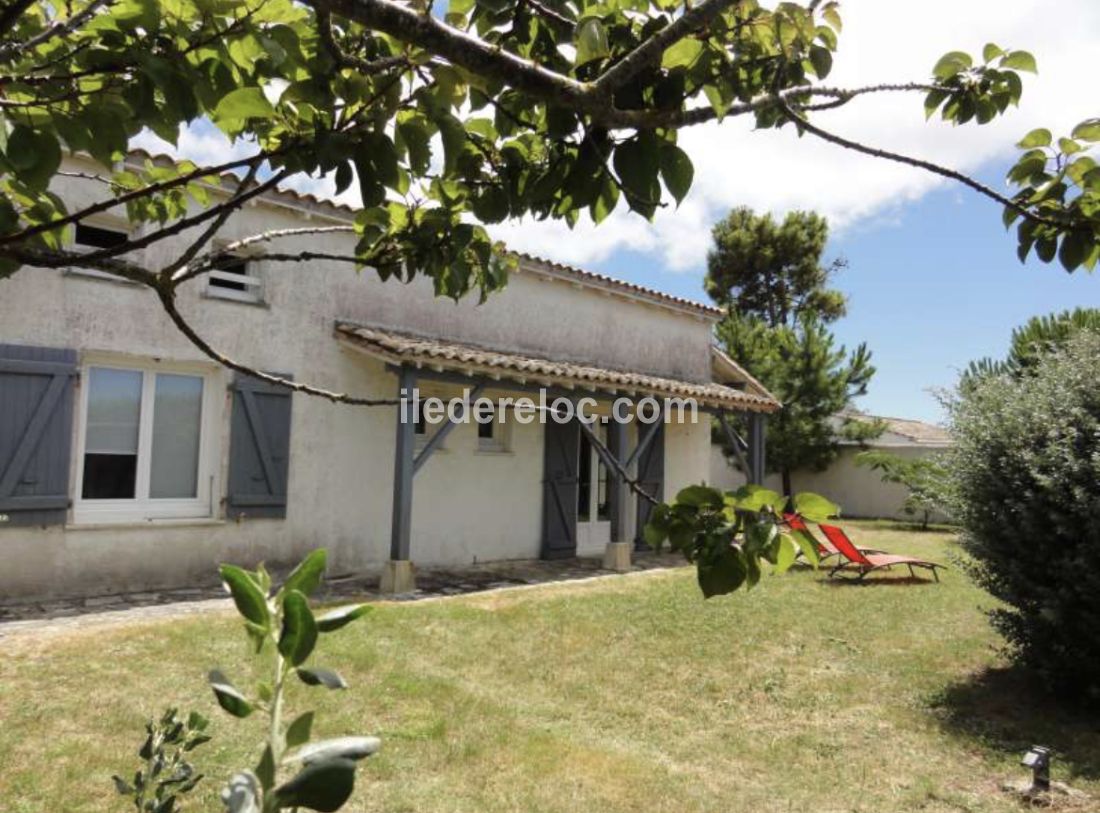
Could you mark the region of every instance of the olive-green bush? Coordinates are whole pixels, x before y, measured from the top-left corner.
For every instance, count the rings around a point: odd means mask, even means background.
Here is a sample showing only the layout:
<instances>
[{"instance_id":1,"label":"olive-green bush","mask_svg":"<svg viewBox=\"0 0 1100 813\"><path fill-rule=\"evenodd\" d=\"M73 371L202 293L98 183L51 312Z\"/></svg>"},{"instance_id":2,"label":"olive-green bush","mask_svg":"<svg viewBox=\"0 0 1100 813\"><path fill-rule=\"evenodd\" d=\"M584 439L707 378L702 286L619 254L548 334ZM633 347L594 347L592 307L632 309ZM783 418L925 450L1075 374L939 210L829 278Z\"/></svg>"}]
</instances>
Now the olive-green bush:
<instances>
[{"instance_id":1,"label":"olive-green bush","mask_svg":"<svg viewBox=\"0 0 1100 813\"><path fill-rule=\"evenodd\" d=\"M1007 605L992 612L992 620L1020 662L1036 669L1050 688L1100 701L1100 335L1084 331L1059 350L1046 355L1022 376L992 375L972 386L962 387L948 406L956 445L949 458L954 485L953 514L963 527L962 544L973 560L970 570L980 585Z\"/></svg>"}]
</instances>

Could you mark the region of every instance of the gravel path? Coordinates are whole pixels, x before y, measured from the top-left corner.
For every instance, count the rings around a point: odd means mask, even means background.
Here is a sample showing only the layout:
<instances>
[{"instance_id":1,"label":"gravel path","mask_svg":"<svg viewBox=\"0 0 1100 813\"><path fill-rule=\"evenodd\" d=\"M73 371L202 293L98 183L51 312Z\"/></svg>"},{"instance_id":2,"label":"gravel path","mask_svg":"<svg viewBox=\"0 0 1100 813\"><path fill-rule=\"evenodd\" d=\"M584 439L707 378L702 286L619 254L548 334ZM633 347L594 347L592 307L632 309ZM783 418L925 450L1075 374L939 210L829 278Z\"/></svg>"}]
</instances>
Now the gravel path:
<instances>
[{"instance_id":1,"label":"gravel path","mask_svg":"<svg viewBox=\"0 0 1100 813\"><path fill-rule=\"evenodd\" d=\"M0 640L17 636L50 636L99 628L149 623L176 618L213 613L229 613L233 605L221 585L211 584L187 589L142 592L68 599L57 599L0 604ZM578 558L551 562L535 560L486 564L457 569L425 569L417 573L418 588L415 592L393 596L382 596L377 589L377 577L344 577L327 580L318 599L325 603L386 600L413 601L550 583L616 576L603 568L599 558ZM684 561L678 555L637 555L633 570L637 572L682 566Z\"/></svg>"}]
</instances>

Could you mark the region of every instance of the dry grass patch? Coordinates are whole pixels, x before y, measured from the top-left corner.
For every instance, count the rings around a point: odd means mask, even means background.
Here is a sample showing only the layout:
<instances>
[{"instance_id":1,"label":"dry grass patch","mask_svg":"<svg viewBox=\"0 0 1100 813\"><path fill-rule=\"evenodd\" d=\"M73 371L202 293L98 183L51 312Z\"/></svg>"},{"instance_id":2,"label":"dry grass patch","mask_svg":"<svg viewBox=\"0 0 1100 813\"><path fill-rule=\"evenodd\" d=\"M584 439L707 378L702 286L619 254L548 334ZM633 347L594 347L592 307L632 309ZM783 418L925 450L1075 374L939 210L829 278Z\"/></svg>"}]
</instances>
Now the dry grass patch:
<instances>
[{"instance_id":1,"label":"dry grass patch","mask_svg":"<svg viewBox=\"0 0 1100 813\"><path fill-rule=\"evenodd\" d=\"M687 569L664 573L556 585L422 603L383 605L365 621L327 638L320 661L343 672L353 689L337 694L293 692L291 707L318 703L318 734L375 733L384 738L384 752L365 767L349 810L462 812L769 811L998 811L1016 808L998 789L1002 779L1019 776L1018 755L1033 740L1058 748L1057 777L1100 796L1100 737L1096 723L1057 707L1028 705L1030 688L999 663L996 639L981 614L988 601L953 568L940 584L830 586L808 569L765 580L755 591L703 602ZM210 777L194 809L216 810L220 781L231 767L250 764L262 723L232 721L217 711L202 682L205 669L220 664L240 676L246 648L231 617L209 616L55 637L13 649L0 666L0 807L13 813L121 810L107 777L130 766L143 718L169 703L198 708L214 719L215 741L197 753ZM856 541L945 561L951 555L949 534L920 534L876 524L859 524Z\"/></svg>"}]
</instances>

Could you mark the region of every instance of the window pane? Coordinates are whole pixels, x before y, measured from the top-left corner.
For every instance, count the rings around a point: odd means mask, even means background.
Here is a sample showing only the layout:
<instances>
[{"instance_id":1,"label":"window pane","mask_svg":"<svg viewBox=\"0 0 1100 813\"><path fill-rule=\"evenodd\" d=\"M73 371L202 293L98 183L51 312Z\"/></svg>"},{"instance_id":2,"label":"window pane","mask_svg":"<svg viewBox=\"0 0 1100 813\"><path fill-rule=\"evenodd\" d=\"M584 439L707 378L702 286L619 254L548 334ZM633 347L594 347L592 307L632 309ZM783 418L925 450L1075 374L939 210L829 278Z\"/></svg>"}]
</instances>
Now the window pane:
<instances>
[{"instance_id":1,"label":"window pane","mask_svg":"<svg viewBox=\"0 0 1100 813\"><path fill-rule=\"evenodd\" d=\"M153 411L153 434L149 498L155 499L176 498L193 498L197 496L203 381L202 377L162 374L156 376L155 397Z\"/></svg>"},{"instance_id":2,"label":"window pane","mask_svg":"<svg viewBox=\"0 0 1100 813\"><path fill-rule=\"evenodd\" d=\"M493 439L495 432L495 422L490 422L486 423L478 423L478 437L481 439Z\"/></svg>"},{"instance_id":3,"label":"window pane","mask_svg":"<svg viewBox=\"0 0 1100 813\"><path fill-rule=\"evenodd\" d=\"M140 371L92 368L90 372L88 406L86 452L108 454L137 454L142 382L143 375Z\"/></svg>"},{"instance_id":4,"label":"window pane","mask_svg":"<svg viewBox=\"0 0 1100 813\"><path fill-rule=\"evenodd\" d=\"M88 385L88 404L82 496L86 499L133 499L135 495L135 484L143 375L140 371L90 368Z\"/></svg>"}]
</instances>

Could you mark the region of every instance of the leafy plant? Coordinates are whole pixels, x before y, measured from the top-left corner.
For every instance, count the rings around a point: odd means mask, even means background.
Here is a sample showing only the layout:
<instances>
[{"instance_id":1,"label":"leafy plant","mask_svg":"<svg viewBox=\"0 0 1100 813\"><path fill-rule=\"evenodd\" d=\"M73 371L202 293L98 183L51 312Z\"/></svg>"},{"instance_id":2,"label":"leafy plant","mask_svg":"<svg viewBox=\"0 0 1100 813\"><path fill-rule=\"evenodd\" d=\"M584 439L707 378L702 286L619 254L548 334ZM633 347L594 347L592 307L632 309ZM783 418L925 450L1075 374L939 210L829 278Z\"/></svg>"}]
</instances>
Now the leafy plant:
<instances>
[{"instance_id":1,"label":"leafy plant","mask_svg":"<svg viewBox=\"0 0 1100 813\"><path fill-rule=\"evenodd\" d=\"M883 481L904 486L908 491L901 507L903 512L909 516L920 517L921 528L926 530L933 514L947 511L949 475L942 456L932 455L921 457L903 457L886 451L874 449L862 451L855 456L856 465L868 467L881 473Z\"/></svg>"},{"instance_id":2,"label":"leafy plant","mask_svg":"<svg viewBox=\"0 0 1100 813\"><path fill-rule=\"evenodd\" d=\"M143 762L130 782L117 775L112 777L118 793L131 799L135 809L141 813L173 813L180 809L180 799L195 788L203 777L189 761L189 753L212 738L206 732L208 720L198 712L191 712L186 719L180 717L177 708L168 708L159 719L150 719L146 724L146 738L138 753Z\"/></svg>"},{"instance_id":3,"label":"leafy plant","mask_svg":"<svg viewBox=\"0 0 1100 813\"><path fill-rule=\"evenodd\" d=\"M781 515L789 499L773 491L753 484L725 494L706 485L693 485L679 491L674 502L657 506L644 530L645 540L658 552L667 540L672 550L680 552L688 562L696 565L698 582L705 598L731 593L744 586L749 590L758 583L762 572L761 561L769 562L777 573L785 572L796 560L800 551L815 567L819 559L816 548L808 538L781 529ZM839 507L818 494L803 492L790 499L795 512L813 521L825 520L839 513Z\"/></svg>"},{"instance_id":4,"label":"leafy plant","mask_svg":"<svg viewBox=\"0 0 1100 813\"><path fill-rule=\"evenodd\" d=\"M953 493L952 514L964 529L960 543L974 560L969 572L981 586L1005 604L991 613L993 623L1010 644L1017 660L1037 670L1051 689L1100 701L1100 474L1100 379L1097 375L1100 335L1083 331L1060 350L1043 355L1029 376L990 376L960 389L948 405L954 448L948 453Z\"/></svg>"},{"instance_id":5,"label":"leafy plant","mask_svg":"<svg viewBox=\"0 0 1100 813\"><path fill-rule=\"evenodd\" d=\"M321 584L326 564L326 552L321 548L308 555L289 575L281 587L273 591L270 576L262 565L254 572L224 563L220 569L222 579L244 621L244 627L257 655L268 659L271 678L258 684L250 695L238 689L220 669L210 671L209 682L219 705L233 717L244 719L259 711L267 717L267 734L256 766L233 775L221 796L228 813L268 813L287 808L304 808L327 813L340 809L353 792L357 762L377 751L381 742L375 737L353 736L310 743L314 711L301 712L288 723L284 700L288 680L297 679L305 685L335 690L348 688L344 679L336 671L307 664L321 636L340 629L371 611L369 605L359 604L338 609L315 618L308 599ZM281 773L292 770L295 775L281 780Z\"/></svg>"}]
</instances>

